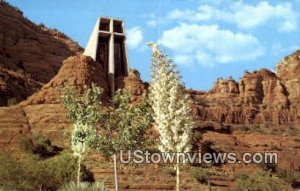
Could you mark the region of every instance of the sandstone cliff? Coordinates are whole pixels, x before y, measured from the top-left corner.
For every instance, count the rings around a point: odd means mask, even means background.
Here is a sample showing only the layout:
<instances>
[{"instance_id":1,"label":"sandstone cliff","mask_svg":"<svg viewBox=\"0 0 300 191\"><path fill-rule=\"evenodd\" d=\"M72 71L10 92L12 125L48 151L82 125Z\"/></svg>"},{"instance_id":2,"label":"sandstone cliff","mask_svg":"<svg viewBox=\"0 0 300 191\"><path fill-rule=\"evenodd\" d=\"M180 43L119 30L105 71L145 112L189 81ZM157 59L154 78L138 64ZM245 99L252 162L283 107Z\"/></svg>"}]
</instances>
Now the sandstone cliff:
<instances>
[{"instance_id":1,"label":"sandstone cliff","mask_svg":"<svg viewBox=\"0 0 300 191\"><path fill-rule=\"evenodd\" d=\"M258 71L251 72L246 72L239 82L237 82L231 78L227 79L218 79L212 89L208 92L188 91L194 101L193 108L193 112L200 120L207 121L213 121L218 123L237 124L255 124L278 125L290 125L297 126L300 122L299 104L300 88L300 64L299 60L300 52L298 51L284 59L277 65L276 74L266 69L262 69Z\"/></svg>"},{"instance_id":2,"label":"sandstone cliff","mask_svg":"<svg viewBox=\"0 0 300 191\"><path fill-rule=\"evenodd\" d=\"M20 138L25 135L45 135L56 145L69 148L69 134L71 127L71 122L66 119L66 111L60 103L61 94L60 89L65 82L70 82L79 88L93 82L104 89L104 99L108 92L108 85L106 75L100 65L88 57L76 53L81 51L78 45L58 31L48 29L43 26L37 26L22 17L22 13L16 9L0 1L0 105L4 105L11 97L20 100L27 99L19 104L9 107L0 107L0 150L18 150ZM193 101L193 113L198 119L195 125L206 126L207 121L215 127L208 131L203 131L203 140L213 141L214 145L226 152L235 152L240 154L246 152L252 152L273 151L278 153L280 162L278 166L296 170L300 170L299 157L299 132L286 134L286 129L291 125L299 125L300 113L300 92L299 88L300 74L300 50L282 60L277 66L275 73L265 69L253 72L246 72L239 82L231 78L225 79L218 79L210 91L206 92L187 90ZM141 171L129 171L130 167L120 174L121 182L125 189L129 188L143 190L154 188L158 190L173 189L173 177L167 175L157 166L147 166ZM138 71L131 71L127 77L118 80L133 96L133 101L137 101L142 94L146 93L148 85L141 80ZM226 176L236 177L234 173L244 168L254 168L247 165L242 166L224 165L219 168L220 172L225 172L210 179L212 185L220 185L224 187L233 181ZM271 124L277 126L283 126L277 134L255 132L255 124ZM94 167L95 161L99 164L99 156L91 159L90 167L98 179L100 174L112 181L112 172ZM186 184L186 191L200 185L193 179L189 179L188 172L183 170ZM253 131L229 130L221 128L245 124L254 129ZM143 184L136 183L136 179L130 179L134 173L141 176ZM195 139L194 142L198 144L200 140ZM127 183L134 182L133 186Z\"/></svg>"},{"instance_id":3,"label":"sandstone cliff","mask_svg":"<svg viewBox=\"0 0 300 191\"><path fill-rule=\"evenodd\" d=\"M40 83L45 83L55 76L61 66L63 61L68 57L76 54L82 51L79 45L70 39L65 35L56 30L49 29L42 25L36 25L24 17L21 11L13 7L6 3L1 1L0 6L0 66L6 69L4 73L1 69L0 82L1 82L0 95L0 106L5 106L9 99L13 99L20 101L25 99L34 92L41 87ZM20 81L11 73L23 75ZM24 84L24 86L10 84L13 81L20 84Z\"/></svg>"},{"instance_id":4,"label":"sandstone cliff","mask_svg":"<svg viewBox=\"0 0 300 191\"><path fill-rule=\"evenodd\" d=\"M78 55L69 58L65 60L63 65L56 76L49 82L42 87L40 91L32 95L28 99L13 107L0 107L0 135L1 139L0 144L0 148L15 148L22 135L27 134L35 134L47 136L57 144L64 145L64 143L68 143L68 139L64 138L64 134L68 134L71 122L66 119L66 112L60 103L61 97L61 88L64 83L69 83L73 84L79 88L83 88L83 85L87 85L94 83L104 89L104 100L108 92L108 84L100 64L95 62L89 57Z\"/></svg>"},{"instance_id":5,"label":"sandstone cliff","mask_svg":"<svg viewBox=\"0 0 300 191\"><path fill-rule=\"evenodd\" d=\"M288 98L290 102L291 106L291 108L297 108L299 111L300 105L300 50L299 50L294 53L286 57L276 66L276 70L275 72L277 76L281 81L283 83L285 88L288 93Z\"/></svg>"},{"instance_id":6,"label":"sandstone cliff","mask_svg":"<svg viewBox=\"0 0 300 191\"><path fill-rule=\"evenodd\" d=\"M30 95L39 90L42 85L42 83L35 81L21 73L6 69L1 66L0 67L0 106L3 105L12 105L26 98Z\"/></svg>"}]
</instances>

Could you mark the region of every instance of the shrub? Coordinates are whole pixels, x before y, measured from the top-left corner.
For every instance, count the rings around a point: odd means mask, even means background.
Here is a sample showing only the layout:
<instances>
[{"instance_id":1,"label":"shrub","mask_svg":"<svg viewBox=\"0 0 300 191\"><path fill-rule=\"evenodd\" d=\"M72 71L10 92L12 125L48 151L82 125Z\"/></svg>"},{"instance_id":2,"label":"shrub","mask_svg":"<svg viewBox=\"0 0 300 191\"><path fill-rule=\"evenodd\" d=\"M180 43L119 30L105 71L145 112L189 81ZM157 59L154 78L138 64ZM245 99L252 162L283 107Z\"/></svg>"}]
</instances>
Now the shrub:
<instances>
[{"instance_id":1,"label":"shrub","mask_svg":"<svg viewBox=\"0 0 300 191\"><path fill-rule=\"evenodd\" d=\"M49 138L41 136L37 136L33 138L33 142L35 146L34 151L33 149L34 154L37 154L43 157L48 156L50 156L54 154L55 148L52 144Z\"/></svg>"},{"instance_id":2,"label":"shrub","mask_svg":"<svg viewBox=\"0 0 300 191\"><path fill-rule=\"evenodd\" d=\"M7 154L0 154L0 189L7 190L29 190L27 191L36 190L53 190L57 182L53 181L51 174L48 172L43 170L34 160L30 159L20 162L11 156Z\"/></svg>"},{"instance_id":3,"label":"shrub","mask_svg":"<svg viewBox=\"0 0 300 191\"><path fill-rule=\"evenodd\" d=\"M12 106L17 104L18 102L17 98L11 98L7 100L7 106Z\"/></svg>"},{"instance_id":4,"label":"shrub","mask_svg":"<svg viewBox=\"0 0 300 191\"><path fill-rule=\"evenodd\" d=\"M277 164L275 163L260 163L259 165L263 170L271 172L276 172L277 170Z\"/></svg>"},{"instance_id":5,"label":"shrub","mask_svg":"<svg viewBox=\"0 0 300 191\"><path fill-rule=\"evenodd\" d=\"M26 152L27 153L33 153L34 147L34 145L33 140L27 137L22 137L20 141L20 148L21 150Z\"/></svg>"},{"instance_id":6,"label":"shrub","mask_svg":"<svg viewBox=\"0 0 300 191\"><path fill-rule=\"evenodd\" d=\"M24 180L22 176L25 173L23 169L19 163L13 158L10 155L6 154L1 154L0 157L0 190L8 190L13 188L19 190L25 190L23 189L28 187L27 183L28 183L25 178Z\"/></svg>"},{"instance_id":7,"label":"shrub","mask_svg":"<svg viewBox=\"0 0 300 191\"><path fill-rule=\"evenodd\" d=\"M299 187L300 185L300 173L290 169L280 169L280 167L277 171L277 173L278 177L282 178L284 180L292 186L295 187Z\"/></svg>"},{"instance_id":8,"label":"shrub","mask_svg":"<svg viewBox=\"0 0 300 191\"><path fill-rule=\"evenodd\" d=\"M268 172L259 172L261 173L249 174L240 174L238 178L237 179L236 184L233 189L233 191L246 191L244 190L251 191L285 191L289 190L280 179L273 176Z\"/></svg>"},{"instance_id":9,"label":"shrub","mask_svg":"<svg viewBox=\"0 0 300 191\"><path fill-rule=\"evenodd\" d=\"M45 28L45 24L44 23L40 23L38 26L41 28Z\"/></svg>"},{"instance_id":10,"label":"shrub","mask_svg":"<svg viewBox=\"0 0 300 191\"><path fill-rule=\"evenodd\" d=\"M45 163L44 164L45 169L46 167L46 171L49 171L58 181L60 185L76 180L77 172L77 159L70 154L64 154L51 159L50 159ZM94 178L92 173L88 170L87 170L86 166L82 164L81 167L81 180L84 181L90 182L94 182Z\"/></svg>"},{"instance_id":11,"label":"shrub","mask_svg":"<svg viewBox=\"0 0 300 191\"><path fill-rule=\"evenodd\" d=\"M69 182L76 180L77 166L77 162L75 158L71 155L67 154L60 155L49 159L40 161L36 160L31 157L18 161L10 155L6 154L0 154L0 190L29 190L27 191L36 190L55 190L59 188L63 185ZM85 168L87 167L83 167L82 176L82 181L93 181L94 179L92 173Z\"/></svg>"},{"instance_id":12,"label":"shrub","mask_svg":"<svg viewBox=\"0 0 300 191\"><path fill-rule=\"evenodd\" d=\"M190 172L191 174L198 182L203 183L207 183L210 176L209 172L208 171L208 170L202 168L192 167Z\"/></svg>"},{"instance_id":13,"label":"shrub","mask_svg":"<svg viewBox=\"0 0 300 191\"><path fill-rule=\"evenodd\" d=\"M61 191L107 191L109 190L105 187L104 182L97 182L93 183L81 182L78 188L75 182L71 182L67 184L66 184L58 190Z\"/></svg>"},{"instance_id":14,"label":"shrub","mask_svg":"<svg viewBox=\"0 0 300 191\"><path fill-rule=\"evenodd\" d=\"M41 136L37 136L32 138L28 137L23 137L20 142L20 148L24 151L28 153L35 154L41 157L47 157L52 156L58 153L59 152L59 148L55 146L53 146L50 140L46 137Z\"/></svg>"},{"instance_id":15,"label":"shrub","mask_svg":"<svg viewBox=\"0 0 300 191\"><path fill-rule=\"evenodd\" d=\"M174 168L175 167L168 167L164 168L164 171L165 173L170 175L174 177L176 176L176 172Z\"/></svg>"}]
</instances>

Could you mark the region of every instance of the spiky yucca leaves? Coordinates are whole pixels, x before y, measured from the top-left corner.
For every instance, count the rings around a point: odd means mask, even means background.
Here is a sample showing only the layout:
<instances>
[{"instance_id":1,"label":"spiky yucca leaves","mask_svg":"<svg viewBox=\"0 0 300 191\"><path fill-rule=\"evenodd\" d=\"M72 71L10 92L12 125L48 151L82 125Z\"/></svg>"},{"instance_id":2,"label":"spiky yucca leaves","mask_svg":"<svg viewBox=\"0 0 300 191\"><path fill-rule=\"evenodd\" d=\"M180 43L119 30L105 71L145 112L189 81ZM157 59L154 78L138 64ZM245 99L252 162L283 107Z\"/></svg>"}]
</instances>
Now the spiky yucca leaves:
<instances>
[{"instance_id":1,"label":"spiky yucca leaves","mask_svg":"<svg viewBox=\"0 0 300 191\"><path fill-rule=\"evenodd\" d=\"M80 183L80 185L78 188L76 184L77 183L71 182L65 185L61 188L60 187L59 191L107 191L109 190L105 187L104 182L87 183L87 182Z\"/></svg>"}]
</instances>

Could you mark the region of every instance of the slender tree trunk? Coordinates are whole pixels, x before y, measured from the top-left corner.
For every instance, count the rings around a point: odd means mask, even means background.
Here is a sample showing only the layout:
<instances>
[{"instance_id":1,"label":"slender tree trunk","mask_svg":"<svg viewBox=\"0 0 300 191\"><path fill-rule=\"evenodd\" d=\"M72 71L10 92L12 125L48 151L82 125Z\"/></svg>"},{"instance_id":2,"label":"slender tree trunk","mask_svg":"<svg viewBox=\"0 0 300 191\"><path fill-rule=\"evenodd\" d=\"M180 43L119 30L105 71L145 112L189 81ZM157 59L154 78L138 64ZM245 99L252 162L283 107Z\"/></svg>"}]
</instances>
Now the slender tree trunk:
<instances>
[{"instance_id":1,"label":"slender tree trunk","mask_svg":"<svg viewBox=\"0 0 300 191\"><path fill-rule=\"evenodd\" d=\"M179 164L177 164L175 165L176 171L176 191L180 191L180 176L179 178L180 170L179 172L180 168L179 170Z\"/></svg>"},{"instance_id":2,"label":"slender tree trunk","mask_svg":"<svg viewBox=\"0 0 300 191\"><path fill-rule=\"evenodd\" d=\"M117 168L117 161L116 154L113 155L114 168L114 172L115 186L115 191L118 191L118 183Z\"/></svg>"},{"instance_id":3,"label":"slender tree trunk","mask_svg":"<svg viewBox=\"0 0 300 191\"><path fill-rule=\"evenodd\" d=\"M83 156L79 155L78 160L78 164L77 179L77 189L79 190L80 185L80 181L81 169L81 163L82 157Z\"/></svg>"}]
</instances>

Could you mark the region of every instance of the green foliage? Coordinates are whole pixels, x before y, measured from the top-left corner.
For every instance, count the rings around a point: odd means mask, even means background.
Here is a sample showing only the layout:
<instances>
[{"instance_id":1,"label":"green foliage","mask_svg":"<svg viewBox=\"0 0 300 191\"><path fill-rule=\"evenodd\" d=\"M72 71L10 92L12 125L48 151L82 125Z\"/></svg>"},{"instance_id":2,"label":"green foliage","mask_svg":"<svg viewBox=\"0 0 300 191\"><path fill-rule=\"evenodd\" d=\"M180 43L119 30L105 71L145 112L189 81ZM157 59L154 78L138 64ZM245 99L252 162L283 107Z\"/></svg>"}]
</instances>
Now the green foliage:
<instances>
[{"instance_id":1,"label":"green foliage","mask_svg":"<svg viewBox=\"0 0 300 191\"><path fill-rule=\"evenodd\" d=\"M49 159L44 165L44 166L48 172L49 170L59 181L60 185L67 182L74 181L77 175L76 173L77 171L77 159L76 159L69 154L64 154L51 159ZM88 168L82 164L81 165L81 180L84 181L90 182L94 182L94 178L92 173L86 169Z\"/></svg>"},{"instance_id":2,"label":"green foliage","mask_svg":"<svg viewBox=\"0 0 300 191\"><path fill-rule=\"evenodd\" d=\"M81 173L80 170L82 160L88 148L92 147L95 137L95 129L94 127L99 121L102 117L102 108L101 97L103 90L92 82L91 87L83 86L83 91L81 92L76 91L75 87L69 84L65 85L62 91L63 92L62 101L64 105L68 111L68 118L74 122L74 128L71 135L71 148L74 154L78 159L77 183L79 186Z\"/></svg>"},{"instance_id":3,"label":"green foliage","mask_svg":"<svg viewBox=\"0 0 300 191\"><path fill-rule=\"evenodd\" d=\"M68 112L68 118L74 122L75 123L87 125L95 125L101 118L101 112L102 107L101 98L103 91L104 90L99 87L97 87L93 82L90 87L85 85L83 87L83 92L81 93L77 91L73 85L67 84L66 84L62 90L63 94L62 99L63 105L67 108Z\"/></svg>"},{"instance_id":4,"label":"green foliage","mask_svg":"<svg viewBox=\"0 0 300 191\"><path fill-rule=\"evenodd\" d=\"M67 184L65 184L61 189L60 187L59 191L107 191L109 190L105 187L104 182L87 183L87 182L80 183L79 188L78 188L76 183L75 182L71 182Z\"/></svg>"},{"instance_id":5,"label":"green foliage","mask_svg":"<svg viewBox=\"0 0 300 191\"><path fill-rule=\"evenodd\" d=\"M98 127L97 132L97 136L96 147L107 157L112 155L121 150L130 150L139 148L143 148L147 144L147 140L145 135L151 121L151 109L146 99L146 98L139 103L135 104L130 104L130 95L126 92L118 90L114 98L112 107L107 109L104 114L101 123Z\"/></svg>"},{"instance_id":6,"label":"green foliage","mask_svg":"<svg viewBox=\"0 0 300 191\"><path fill-rule=\"evenodd\" d=\"M176 177L176 172L174 168L175 167L166 167L165 169L164 167L164 171L165 173L170 175L174 177L175 175Z\"/></svg>"},{"instance_id":7,"label":"green foliage","mask_svg":"<svg viewBox=\"0 0 300 191\"><path fill-rule=\"evenodd\" d=\"M8 154L0 154L0 190L26 190L30 191L41 190L56 190L64 184L71 181L75 181L77 168L76 159L69 154L60 155L46 160L39 161L29 157L19 161L15 159L15 158ZM93 180L93 177L89 171L87 171L85 167L81 168L86 170L81 173L84 181Z\"/></svg>"},{"instance_id":8,"label":"green foliage","mask_svg":"<svg viewBox=\"0 0 300 191\"><path fill-rule=\"evenodd\" d=\"M24 151L28 153L33 153L34 149L34 144L32 139L28 137L22 137L20 141L20 145L19 145L21 150Z\"/></svg>"},{"instance_id":9,"label":"green foliage","mask_svg":"<svg viewBox=\"0 0 300 191\"><path fill-rule=\"evenodd\" d=\"M17 104L18 103L18 99L16 98L11 98L7 100L7 106L12 106Z\"/></svg>"},{"instance_id":10,"label":"green foliage","mask_svg":"<svg viewBox=\"0 0 300 191\"><path fill-rule=\"evenodd\" d=\"M39 190L54 190L58 183L56 179L52 176L50 172L46 171L38 164L37 164L35 160L30 159L22 161L21 163L11 156L7 154L3 155L3 153L0 157L0 189L7 190L26 190L30 191Z\"/></svg>"},{"instance_id":11,"label":"green foliage","mask_svg":"<svg viewBox=\"0 0 300 191\"><path fill-rule=\"evenodd\" d=\"M38 26L41 28L46 28L44 23L40 23Z\"/></svg>"},{"instance_id":12,"label":"green foliage","mask_svg":"<svg viewBox=\"0 0 300 191\"><path fill-rule=\"evenodd\" d=\"M260 163L259 165L263 170L271 172L276 172L277 170L277 164L275 163Z\"/></svg>"},{"instance_id":13,"label":"green foliage","mask_svg":"<svg viewBox=\"0 0 300 191\"><path fill-rule=\"evenodd\" d=\"M300 173L290 169L283 169L279 168L278 167L277 172L278 177L282 178L284 180L292 186L295 187L300 186Z\"/></svg>"},{"instance_id":14,"label":"green foliage","mask_svg":"<svg viewBox=\"0 0 300 191\"><path fill-rule=\"evenodd\" d=\"M1 154L0 157L0 190L6 190L13 189L22 190L26 190L30 187L30 183L28 179L26 178L24 169L21 166L16 160L9 155L7 154Z\"/></svg>"},{"instance_id":15,"label":"green foliage","mask_svg":"<svg viewBox=\"0 0 300 191\"><path fill-rule=\"evenodd\" d=\"M191 167L190 174L191 172L191 174L198 182L203 183L207 183L210 176L210 172L209 174L208 170L201 168L195 167Z\"/></svg>"},{"instance_id":16,"label":"green foliage","mask_svg":"<svg viewBox=\"0 0 300 191\"><path fill-rule=\"evenodd\" d=\"M258 172L260 173L250 174L241 174L237 179L235 187L232 189L235 191L246 191L244 190L251 191L284 191L289 190L288 188L279 178L272 176L272 174L268 172Z\"/></svg>"},{"instance_id":17,"label":"green foliage","mask_svg":"<svg viewBox=\"0 0 300 191\"><path fill-rule=\"evenodd\" d=\"M49 138L41 136L36 136L32 138L28 137L23 137L20 141L20 148L24 151L28 153L35 154L39 156L40 157L45 157L52 156L58 153L58 148L52 145L51 140L50 142Z\"/></svg>"}]
</instances>

